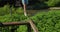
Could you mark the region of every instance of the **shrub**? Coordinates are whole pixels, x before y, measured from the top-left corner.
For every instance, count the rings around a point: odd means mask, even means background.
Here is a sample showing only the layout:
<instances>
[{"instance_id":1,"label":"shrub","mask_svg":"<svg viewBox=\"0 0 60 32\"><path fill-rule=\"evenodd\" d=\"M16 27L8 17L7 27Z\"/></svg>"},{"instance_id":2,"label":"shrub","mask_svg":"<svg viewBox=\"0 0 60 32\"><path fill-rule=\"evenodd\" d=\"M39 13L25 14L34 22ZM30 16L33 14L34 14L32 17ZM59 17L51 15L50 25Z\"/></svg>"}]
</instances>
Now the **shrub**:
<instances>
[{"instance_id":1,"label":"shrub","mask_svg":"<svg viewBox=\"0 0 60 32\"><path fill-rule=\"evenodd\" d=\"M60 6L58 5L60 2L60 0L48 0L47 4L48 2L48 6Z\"/></svg>"},{"instance_id":2,"label":"shrub","mask_svg":"<svg viewBox=\"0 0 60 32\"><path fill-rule=\"evenodd\" d=\"M10 15L10 6L6 5L5 6L0 8L0 22L16 22L17 21L18 22L18 21L21 21L27 19L27 17L23 15L23 9L22 8L16 8L16 11L14 7L11 7L12 8L12 15ZM12 29L12 28L18 28L19 27L19 29L17 30L18 32L22 31L22 32L24 32L24 31L26 32L25 30L26 30L26 26L22 26L20 27L20 26L9 26L9 27L2 27L3 29L1 29L1 27L0 27L0 31L7 32L9 31L10 32L10 29ZM21 30L24 29L24 30ZM11 28L9 29L9 28ZM22 28L21 28L22 27ZM21 28L21 29L20 28ZM20 29L20 30L19 29ZM19 30L19 31L18 31Z\"/></svg>"},{"instance_id":3,"label":"shrub","mask_svg":"<svg viewBox=\"0 0 60 32\"><path fill-rule=\"evenodd\" d=\"M6 6L0 8L0 17L2 15L9 14L10 9L8 5L4 5Z\"/></svg>"},{"instance_id":4,"label":"shrub","mask_svg":"<svg viewBox=\"0 0 60 32\"><path fill-rule=\"evenodd\" d=\"M13 15L7 14L9 15L1 16L0 17L0 23L3 22L1 23L6 22L15 22L22 21L26 19L27 19L27 17L23 15L15 14L11 14ZM13 29L16 28L18 29L15 31L20 32L24 32L25 31L26 32L27 29L26 26L22 25L23 26L17 26L19 25L15 26L14 25L12 26L1 27L3 28L2 30L0 26L0 31L6 32L11 31L12 27ZM23 30L22 31L22 29L23 29Z\"/></svg>"},{"instance_id":5,"label":"shrub","mask_svg":"<svg viewBox=\"0 0 60 32\"><path fill-rule=\"evenodd\" d=\"M39 13L32 17L32 19L37 27L39 31L40 32L60 32L59 29L60 31L60 11L51 11L47 12Z\"/></svg>"},{"instance_id":6,"label":"shrub","mask_svg":"<svg viewBox=\"0 0 60 32\"><path fill-rule=\"evenodd\" d=\"M33 20L39 31L40 32L60 32L60 10L56 11L58 10L52 11L54 10L47 12L41 12L30 18ZM10 15L0 16L0 22L8 22L15 21L19 21L27 19L28 18L23 15L16 14L12 14L12 16ZM17 31L20 32L26 32L27 30L26 31L27 27L25 26L15 26L18 27ZM14 25L12 28L15 27ZM7 30L6 29L6 31L7 31Z\"/></svg>"},{"instance_id":7,"label":"shrub","mask_svg":"<svg viewBox=\"0 0 60 32\"><path fill-rule=\"evenodd\" d=\"M14 8L12 5L11 9L9 5L4 5L4 7L1 7L0 10L0 16L4 16L5 15L10 14L10 13L12 9L12 14L15 14L13 13L17 14L21 14L22 16L23 12L23 9L21 8Z\"/></svg>"},{"instance_id":8,"label":"shrub","mask_svg":"<svg viewBox=\"0 0 60 32\"><path fill-rule=\"evenodd\" d=\"M27 17L23 15L15 14L11 14L13 15L7 14L9 15L1 16L0 17L0 22L8 22L15 21L19 21L27 19Z\"/></svg>"}]
</instances>

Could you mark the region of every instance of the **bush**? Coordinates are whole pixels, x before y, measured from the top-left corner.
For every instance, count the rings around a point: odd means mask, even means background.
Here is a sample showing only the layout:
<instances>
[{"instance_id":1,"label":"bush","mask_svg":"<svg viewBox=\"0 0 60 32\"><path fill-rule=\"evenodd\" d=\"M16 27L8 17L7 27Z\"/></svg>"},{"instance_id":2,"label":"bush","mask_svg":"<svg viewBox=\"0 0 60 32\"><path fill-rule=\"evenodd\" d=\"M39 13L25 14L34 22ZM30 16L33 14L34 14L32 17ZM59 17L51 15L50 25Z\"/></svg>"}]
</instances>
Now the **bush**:
<instances>
[{"instance_id":1,"label":"bush","mask_svg":"<svg viewBox=\"0 0 60 32\"><path fill-rule=\"evenodd\" d=\"M11 13L10 12L9 13L10 9L8 5L4 5L6 6L0 8L0 16L3 15Z\"/></svg>"},{"instance_id":2,"label":"bush","mask_svg":"<svg viewBox=\"0 0 60 32\"><path fill-rule=\"evenodd\" d=\"M60 11L56 11L58 10L54 11L51 11L47 12L39 13L36 15L32 17L32 19L37 27L39 31L40 32L60 32Z\"/></svg>"},{"instance_id":3,"label":"bush","mask_svg":"<svg viewBox=\"0 0 60 32\"><path fill-rule=\"evenodd\" d=\"M27 19L27 17L23 15L15 14L11 14L13 15L7 14L9 15L1 16L0 17L0 22L8 22L15 21L19 21Z\"/></svg>"},{"instance_id":4,"label":"bush","mask_svg":"<svg viewBox=\"0 0 60 32\"><path fill-rule=\"evenodd\" d=\"M0 23L3 22L1 23L6 22L15 22L22 21L26 19L27 19L27 17L23 15L15 14L11 14L13 15L7 14L9 15L1 16L0 17ZM17 26L19 25L15 26L14 25L12 26L1 27L3 28L2 30L0 26L0 31L6 32L11 31L12 27L13 29L16 28L18 29L14 31L23 32L25 31L26 32L27 29L26 26L22 25L23 26ZM23 29L23 30L22 31L22 29Z\"/></svg>"},{"instance_id":5,"label":"bush","mask_svg":"<svg viewBox=\"0 0 60 32\"><path fill-rule=\"evenodd\" d=\"M60 6L58 5L60 2L60 0L48 0L47 4L48 2L48 6Z\"/></svg>"},{"instance_id":6,"label":"bush","mask_svg":"<svg viewBox=\"0 0 60 32\"><path fill-rule=\"evenodd\" d=\"M60 10L56 11L58 10L52 11L54 10L47 12L41 12L30 18L33 20L39 31L40 32L60 32ZM0 16L0 22L8 22L15 21L19 21L27 19L28 18L23 15L16 14L12 14L12 16L10 15ZM27 31L27 27L25 26L12 26L12 29L14 27L18 28L17 31L20 32L26 32ZM6 32L8 31L6 30L5 28Z\"/></svg>"},{"instance_id":7,"label":"bush","mask_svg":"<svg viewBox=\"0 0 60 32\"><path fill-rule=\"evenodd\" d=\"M13 6L11 7L12 8L12 15L10 13L11 10L10 10L10 6L6 5L5 6L0 8L0 24L1 22L18 22L18 21L22 21L28 18L27 17L23 15L23 9L22 8L17 8L16 9ZM12 28L16 28L19 29L16 31L21 32L21 31L24 32L24 31L26 32L25 30L27 29L26 26L9 26L9 27L6 26L6 27L2 27L3 29L1 29L1 27L0 27L0 31L3 31L3 32L8 32L8 31L10 32L10 31ZM21 30L24 29L24 30ZM20 28L22 28L20 29ZM18 30L19 30L19 31Z\"/></svg>"},{"instance_id":8,"label":"bush","mask_svg":"<svg viewBox=\"0 0 60 32\"><path fill-rule=\"evenodd\" d=\"M11 9L12 11L12 14L15 14L13 13L17 14L21 14L22 16L23 12L23 9L21 8L14 8L13 5L10 9L10 6L9 5L5 5L5 6L0 8L0 16L2 16L10 14Z\"/></svg>"}]
</instances>

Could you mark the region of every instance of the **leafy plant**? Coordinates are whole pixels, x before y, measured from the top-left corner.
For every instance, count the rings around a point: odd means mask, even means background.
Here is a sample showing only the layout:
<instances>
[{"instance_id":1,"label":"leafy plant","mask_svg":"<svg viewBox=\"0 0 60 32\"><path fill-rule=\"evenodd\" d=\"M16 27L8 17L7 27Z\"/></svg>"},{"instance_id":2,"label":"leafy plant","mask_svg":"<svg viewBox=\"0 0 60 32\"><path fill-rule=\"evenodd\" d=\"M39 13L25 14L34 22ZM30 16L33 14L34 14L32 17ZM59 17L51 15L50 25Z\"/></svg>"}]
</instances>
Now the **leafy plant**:
<instances>
[{"instance_id":1,"label":"leafy plant","mask_svg":"<svg viewBox=\"0 0 60 32\"><path fill-rule=\"evenodd\" d=\"M58 5L60 2L60 0L48 0L47 4L48 2L48 6L60 6Z\"/></svg>"},{"instance_id":2,"label":"leafy plant","mask_svg":"<svg viewBox=\"0 0 60 32\"><path fill-rule=\"evenodd\" d=\"M32 20L34 20L34 22L36 25L39 31L40 32L60 32L59 29L60 31L60 11L56 11L58 10L54 11L51 11L43 13L39 13L32 17Z\"/></svg>"}]
</instances>

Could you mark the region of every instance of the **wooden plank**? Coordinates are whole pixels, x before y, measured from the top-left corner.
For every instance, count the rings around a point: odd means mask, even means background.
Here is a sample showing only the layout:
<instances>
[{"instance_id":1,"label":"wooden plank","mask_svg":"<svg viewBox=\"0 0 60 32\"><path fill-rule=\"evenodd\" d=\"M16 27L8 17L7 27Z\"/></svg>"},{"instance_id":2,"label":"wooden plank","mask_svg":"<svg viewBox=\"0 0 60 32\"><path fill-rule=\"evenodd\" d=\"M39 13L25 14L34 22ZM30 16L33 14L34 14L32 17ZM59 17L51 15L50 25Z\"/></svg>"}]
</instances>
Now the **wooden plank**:
<instances>
[{"instance_id":1,"label":"wooden plank","mask_svg":"<svg viewBox=\"0 0 60 32\"><path fill-rule=\"evenodd\" d=\"M25 25L30 23L27 22L6 22L1 24L5 25L3 26L7 26L18 25Z\"/></svg>"},{"instance_id":2,"label":"wooden plank","mask_svg":"<svg viewBox=\"0 0 60 32\"><path fill-rule=\"evenodd\" d=\"M3 23L2 22L3 26L7 26L18 25L27 25L28 29L29 29L28 32L31 31L31 27L32 28L34 32L39 32L37 28L33 22L32 20L28 20L28 22L7 22Z\"/></svg>"},{"instance_id":3,"label":"wooden plank","mask_svg":"<svg viewBox=\"0 0 60 32\"><path fill-rule=\"evenodd\" d=\"M56 9L58 9L56 10L60 9L60 7L51 7L48 9L54 9L52 10Z\"/></svg>"},{"instance_id":4,"label":"wooden plank","mask_svg":"<svg viewBox=\"0 0 60 32\"><path fill-rule=\"evenodd\" d=\"M32 20L29 20L29 22L31 26L34 31L34 32L38 32L38 30L36 26L35 25Z\"/></svg>"}]
</instances>

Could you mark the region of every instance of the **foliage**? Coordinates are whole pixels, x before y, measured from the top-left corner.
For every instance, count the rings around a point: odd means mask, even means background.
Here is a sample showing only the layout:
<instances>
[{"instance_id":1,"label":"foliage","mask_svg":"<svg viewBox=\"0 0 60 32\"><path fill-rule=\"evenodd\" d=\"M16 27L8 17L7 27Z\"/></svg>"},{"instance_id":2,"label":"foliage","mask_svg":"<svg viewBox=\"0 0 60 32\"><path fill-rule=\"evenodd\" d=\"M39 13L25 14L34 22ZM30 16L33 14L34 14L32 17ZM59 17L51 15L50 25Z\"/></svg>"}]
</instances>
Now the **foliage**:
<instances>
[{"instance_id":1,"label":"foliage","mask_svg":"<svg viewBox=\"0 0 60 32\"><path fill-rule=\"evenodd\" d=\"M27 17L23 15L23 9L22 8L15 8L13 6L10 8L10 6L9 5L5 5L5 6L0 8L0 24L1 22L18 22L18 21L22 21L28 18ZM22 29L25 29L23 31L24 32L24 31L27 32L25 31L27 29L26 26L9 26L9 27L2 27L3 29L1 29L1 27L0 27L0 30L1 32L10 32L12 28L18 28L19 27L19 29L17 30L18 32L22 31ZM10 13L11 10L12 10L12 15ZM21 29L20 28L21 28ZM20 30L19 29L20 29ZM18 31L19 30L19 31Z\"/></svg>"},{"instance_id":2,"label":"foliage","mask_svg":"<svg viewBox=\"0 0 60 32\"><path fill-rule=\"evenodd\" d=\"M19 26L19 29L18 27L17 32L27 32L27 26L25 25L21 25L23 26Z\"/></svg>"},{"instance_id":3,"label":"foliage","mask_svg":"<svg viewBox=\"0 0 60 32\"><path fill-rule=\"evenodd\" d=\"M59 6L60 8L60 3L59 5L60 1L60 0L33 0L31 1L35 3L35 6L37 2L37 6L38 5L43 7L40 8L45 7L49 7L47 6L52 7L50 6L54 7L58 6L57 7ZM32 5L34 5L33 3ZM31 3L31 2L30 1L30 3ZM39 4L40 4L41 5L39 5Z\"/></svg>"},{"instance_id":4,"label":"foliage","mask_svg":"<svg viewBox=\"0 0 60 32\"><path fill-rule=\"evenodd\" d=\"M17 21L24 20L26 18L23 14L23 9L21 8L15 8L12 6L11 8L9 5L5 5L5 6L0 8L0 22L3 22L10 21L8 22L13 21ZM10 13L11 9L12 11L12 16ZM4 20L3 21L3 19L4 19Z\"/></svg>"},{"instance_id":5,"label":"foliage","mask_svg":"<svg viewBox=\"0 0 60 32\"><path fill-rule=\"evenodd\" d=\"M9 22L16 21L20 21L28 18L23 15L15 14L10 15L9 13L9 15L1 16L0 17L0 22Z\"/></svg>"},{"instance_id":6,"label":"foliage","mask_svg":"<svg viewBox=\"0 0 60 32\"><path fill-rule=\"evenodd\" d=\"M5 7L0 7L0 17L2 15L9 14L10 9L8 5L3 6Z\"/></svg>"},{"instance_id":7,"label":"foliage","mask_svg":"<svg viewBox=\"0 0 60 32\"><path fill-rule=\"evenodd\" d=\"M18 22L19 20L19 22L24 20L28 18L27 17L23 15L15 14L11 14L13 15L7 14L9 15L1 16L0 17L0 23L3 22L1 23L6 22ZM27 29L26 26L22 26L24 25L20 26L16 25L18 26L11 26L1 27L3 28L2 30L0 26L0 31L6 32L10 31L8 32L12 31L10 30L13 29L17 28L18 29L14 31L23 32L25 31L26 32ZM23 30L22 31L22 29L23 29Z\"/></svg>"},{"instance_id":8,"label":"foliage","mask_svg":"<svg viewBox=\"0 0 60 32\"><path fill-rule=\"evenodd\" d=\"M58 5L60 2L60 0L48 0L47 4L48 2L48 6L57 6L55 5L60 6Z\"/></svg>"},{"instance_id":9,"label":"foliage","mask_svg":"<svg viewBox=\"0 0 60 32\"><path fill-rule=\"evenodd\" d=\"M39 31L39 32L60 32L60 10L53 10L48 12L41 12L37 14L35 16L31 17L32 20L33 20ZM27 17L23 15L23 9L19 8L16 11L15 8L12 7L12 15L10 15L9 10L10 10L9 6L5 6L0 8L0 22L12 22L12 21L21 21L27 19ZM26 32L27 27L26 26L16 26L16 29L17 27L20 27L17 29L18 32ZM7 32L7 30L5 29L6 31L3 32ZM15 27L14 25L12 28ZM2 13L4 13L2 14ZM20 13L21 12L21 13ZM1 28L1 27L0 27ZM5 28L5 27L4 28ZM8 27L7 27L8 28ZM0 30L1 30L1 29Z\"/></svg>"},{"instance_id":10,"label":"foliage","mask_svg":"<svg viewBox=\"0 0 60 32\"><path fill-rule=\"evenodd\" d=\"M59 29L60 31L60 11L56 11L58 10L54 11L53 10L48 12L39 13L32 17L32 19L37 27L39 31L40 32L60 32Z\"/></svg>"},{"instance_id":11,"label":"foliage","mask_svg":"<svg viewBox=\"0 0 60 32\"><path fill-rule=\"evenodd\" d=\"M28 3L31 4L31 2L33 6L34 4L33 8L35 5L35 9L36 7L39 8L43 8L54 7L60 7L60 0L30 0L32 1Z\"/></svg>"},{"instance_id":12,"label":"foliage","mask_svg":"<svg viewBox=\"0 0 60 32\"><path fill-rule=\"evenodd\" d=\"M22 8L14 8L13 6L11 7L9 5L6 5L4 7L0 7L0 16L4 16L4 15L10 14L12 12L13 15L15 13L15 14L21 14L22 15L23 14L23 9ZM10 12L10 11L12 11Z\"/></svg>"},{"instance_id":13,"label":"foliage","mask_svg":"<svg viewBox=\"0 0 60 32\"><path fill-rule=\"evenodd\" d=\"M33 20L39 31L40 32L60 32L60 10L51 10L48 12L41 12L30 18ZM19 21L27 19L27 17L26 17L22 14L23 15L17 14L13 13L15 14L10 15L10 14L2 16L0 16L0 22L8 22L15 21ZM17 31L20 32L26 32L27 31L27 27L25 26L15 26L18 27ZM12 28L15 27L14 25ZM6 32L8 31L6 30L5 28ZM7 26L7 28L8 28L8 27Z\"/></svg>"}]
</instances>

